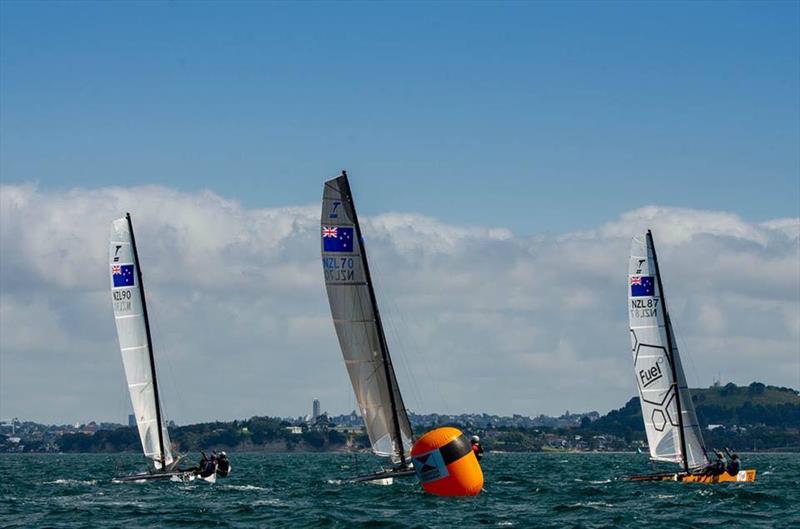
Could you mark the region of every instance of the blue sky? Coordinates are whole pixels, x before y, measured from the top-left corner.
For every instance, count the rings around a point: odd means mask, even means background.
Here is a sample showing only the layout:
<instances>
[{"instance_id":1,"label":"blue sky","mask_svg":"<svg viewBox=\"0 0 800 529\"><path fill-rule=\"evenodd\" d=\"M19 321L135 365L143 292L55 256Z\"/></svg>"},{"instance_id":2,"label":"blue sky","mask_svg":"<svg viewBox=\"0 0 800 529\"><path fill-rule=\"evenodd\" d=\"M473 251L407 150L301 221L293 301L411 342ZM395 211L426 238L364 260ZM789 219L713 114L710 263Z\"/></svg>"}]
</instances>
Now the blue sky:
<instances>
[{"instance_id":1,"label":"blue sky","mask_svg":"<svg viewBox=\"0 0 800 529\"><path fill-rule=\"evenodd\" d=\"M522 235L586 228L646 203L731 211L754 221L798 214L800 199L800 40L798 3L409 3L132 3L2 2L0 30L0 169L4 183L38 182L45 189L155 183L185 191L207 188L254 208L317 202L320 181L343 168L350 170L363 212L415 211L455 223L505 226Z\"/></svg>"},{"instance_id":2,"label":"blue sky","mask_svg":"<svg viewBox=\"0 0 800 529\"><path fill-rule=\"evenodd\" d=\"M108 223L129 210L135 219L168 417L181 422L306 413L314 396L333 414L356 407L330 317L319 259L319 211L323 180L349 169L388 335L406 405L418 412L550 413L618 407L634 394L626 304L629 237L653 227L689 382L694 387L722 382L800 385L800 2L462 3L0 2L0 416L48 421L125 420L129 407L108 295ZM196 384L210 366L229 385L212 394Z\"/></svg>"}]
</instances>

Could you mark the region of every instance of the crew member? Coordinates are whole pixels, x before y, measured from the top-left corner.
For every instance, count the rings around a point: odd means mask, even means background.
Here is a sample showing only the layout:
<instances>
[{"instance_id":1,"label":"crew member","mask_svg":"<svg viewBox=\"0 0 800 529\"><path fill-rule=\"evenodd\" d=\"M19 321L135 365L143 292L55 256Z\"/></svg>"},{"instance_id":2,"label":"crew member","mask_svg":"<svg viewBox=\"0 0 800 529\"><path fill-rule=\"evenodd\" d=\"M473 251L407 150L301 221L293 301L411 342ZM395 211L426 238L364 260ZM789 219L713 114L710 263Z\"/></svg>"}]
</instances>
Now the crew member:
<instances>
[{"instance_id":1,"label":"crew member","mask_svg":"<svg viewBox=\"0 0 800 529\"><path fill-rule=\"evenodd\" d=\"M726 466L726 461L724 456L720 451L714 450L715 454L717 458L715 461L709 463L702 471L702 475L709 476L718 476L725 472Z\"/></svg>"},{"instance_id":2,"label":"crew member","mask_svg":"<svg viewBox=\"0 0 800 529\"><path fill-rule=\"evenodd\" d=\"M230 463L228 459L227 455L225 451L221 451L217 457L217 473L222 477L226 477L230 470Z\"/></svg>"},{"instance_id":3,"label":"crew member","mask_svg":"<svg viewBox=\"0 0 800 529\"><path fill-rule=\"evenodd\" d=\"M736 453L732 453L729 449L726 448L726 452L730 458L726 468L726 472L732 476L736 476L738 474L740 467L740 461L738 456Z\"/></svg>"},{"instance_id":4,"label":"crew member","mask_svg":"<svg viewBox=\"0 0 800 529\"><path fill-rule=\"evenodd\" d=\"M480 443L480 437L474 434L471 438L471 448L479 462L482 457L484 451Z\"/></svg>"},{"instance_id":5,"label":"crew member","mask_svg":"<svg viewBox=\"0 0 800 529\"><path fill-rule=\"evenodd\" d=\"M208 458L204 451L201 450L202 458L198 467L197 471L200 476L204 478L212 475L216 472L217 466L217 457L216 452L212 452L211 458Z\"/></svg>"}]
</instances>

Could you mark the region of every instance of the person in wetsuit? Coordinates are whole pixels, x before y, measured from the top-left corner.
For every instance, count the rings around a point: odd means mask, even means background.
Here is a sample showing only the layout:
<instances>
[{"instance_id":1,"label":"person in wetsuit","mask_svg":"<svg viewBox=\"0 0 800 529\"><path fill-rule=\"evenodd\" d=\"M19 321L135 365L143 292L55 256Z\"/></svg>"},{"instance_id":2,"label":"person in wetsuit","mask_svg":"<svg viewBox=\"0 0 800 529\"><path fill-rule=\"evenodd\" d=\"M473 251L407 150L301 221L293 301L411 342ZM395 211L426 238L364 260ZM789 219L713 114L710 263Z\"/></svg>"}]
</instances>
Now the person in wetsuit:
<instances>
[{"instance_id":1,"label":"person in wetsuit","mask_svg":"<svg viewBox=\"0 0 800 529\"><path fill-rule=\"evenodd\" d=\"M204 478L212 475L216 472L217 468L217 457L216 452L212 452L212 454L210 458L206 455L204 451L201 451L202 457L200 462L196 470L199 475Z\"/></svg>"},{"instance_id":2,"label":"person in wetsuit","mask_svg":"<svg viewBox=\"0 0 800 529\"><path fill-rule=\"evenodd\" d=\"M480 444L480 439L478 435L473 435L470 440L471 444L471 448L476 457L478 461L480 461L484 452L483 448Z\"/></svg>"},{"instance_id":3,"label":"person in wetsuit","mask_svg":"<svg viewBox=\"0 0 800 529\"><path fill-rule=\"evenodd\" d=\"M221 477L227 477L230 471L230 463L228 459L227 455L225 451L221 451L217 456L217 474Z\"/></svg>"},{"instance_id":4,"label":"person in wetsuit","mask_svg":"<svg viewBox=\"0 0 800 529\"><path fill-rule=\"evenodd\" d=\"M732 453L729 449L726 449L726 453L728 454L730 459L726 467L726 471L729 475L733 476L737 475L740 469L740 461L738 456L736 453Z\"/></svg>"},{"instance_id":5,"label":"person in wetsuit","mask_svg":"<svg viewBox=\"0 0 800 529\"><path fill-rule=\"evenodd\" d=\"M703 470L701 474L705 476L718 476L724 473L726 469L726 461L724 456L720 451L714 450L715 454L717 458L715 461L709 463Z\"/></svg>"}]
</instances>

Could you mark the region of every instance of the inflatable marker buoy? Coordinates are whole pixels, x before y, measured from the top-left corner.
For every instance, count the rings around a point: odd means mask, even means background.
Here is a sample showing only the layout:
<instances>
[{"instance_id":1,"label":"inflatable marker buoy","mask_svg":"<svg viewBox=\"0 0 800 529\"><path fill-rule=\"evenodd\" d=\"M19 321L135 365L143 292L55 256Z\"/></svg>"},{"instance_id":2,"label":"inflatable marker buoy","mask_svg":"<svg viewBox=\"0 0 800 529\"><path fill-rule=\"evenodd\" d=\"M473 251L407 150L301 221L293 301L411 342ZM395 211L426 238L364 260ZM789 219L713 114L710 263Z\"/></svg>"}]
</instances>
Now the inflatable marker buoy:
<instances>
[{"instance_id":1,"label":"inflatable marker buoy","mask_svg":"<svg viewBox=\"0 0 800 529\"><path fill-rule=\"evenodd\" d=\"M462 432L453 427L443 427L428 432L417 440L411 451L413 465L424 490L432 494L443 496L475 496L481 491L483 484L483 474L479 463L471 448L470 442Z\"/></svg>"}]
</instances>

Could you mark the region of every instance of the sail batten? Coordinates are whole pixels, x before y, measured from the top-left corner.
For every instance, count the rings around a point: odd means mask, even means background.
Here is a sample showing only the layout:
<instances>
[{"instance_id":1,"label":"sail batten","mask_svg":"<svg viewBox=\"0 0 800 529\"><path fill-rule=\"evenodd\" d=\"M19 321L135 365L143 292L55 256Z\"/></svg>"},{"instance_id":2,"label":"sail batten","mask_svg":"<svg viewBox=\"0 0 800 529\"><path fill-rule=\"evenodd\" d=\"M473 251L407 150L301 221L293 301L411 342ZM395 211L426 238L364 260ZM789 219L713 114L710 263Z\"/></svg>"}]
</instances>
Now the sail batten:
<instances>
[{"instance_id":1,"label":"sail batten","mask_svg":"<svg viewBox=\"0 0 800 529\"><path fill-rule=\"evenodd\" d=\"M138 267L129 218L123 217L112 222L109 255L111 296L120 350L134 414L144 455L152 460L157 469L163 468L162 461L169 466L173 461L167 428L162 423L159 430L159 406L149 341Z\"/></svg>"},{"instance_id":2,"label":"sail batten","mask_svg":"<svg viewBox=\"0 0 800 529\"><path fill-rule=\"evenodd\" d=\"M351 382L374 453L409 462L413 433L399 390L381 325L379 312L370 281L368 264L346 175L325 182L323 196L321 222L321 254L327 292L335 329Z\"/></svg>"},{"instance_id":3,"label":"sail batten","mask_svg":"<svg viewBox=\"0 0 800 529\"><path fill-rule=\"evenodd\" d=\"M628 275L628 305L631 341L635 375L651 459L681 464L686 468L697 468L708 464L703 438L689 391L662 290L662 284L652 237L649 232L645 235L634 237L632 242Z\"/></svg>"}]
</instances>

